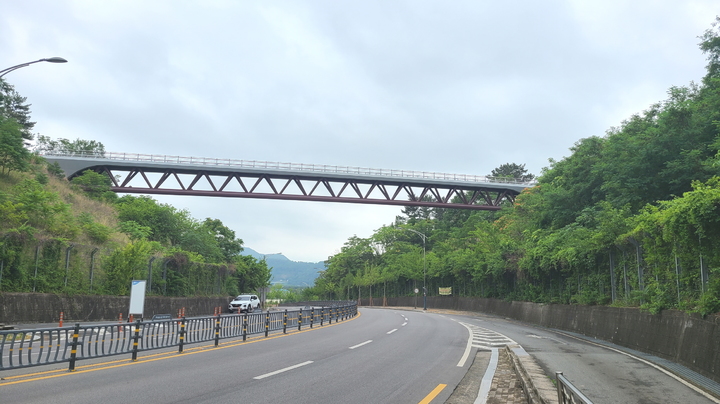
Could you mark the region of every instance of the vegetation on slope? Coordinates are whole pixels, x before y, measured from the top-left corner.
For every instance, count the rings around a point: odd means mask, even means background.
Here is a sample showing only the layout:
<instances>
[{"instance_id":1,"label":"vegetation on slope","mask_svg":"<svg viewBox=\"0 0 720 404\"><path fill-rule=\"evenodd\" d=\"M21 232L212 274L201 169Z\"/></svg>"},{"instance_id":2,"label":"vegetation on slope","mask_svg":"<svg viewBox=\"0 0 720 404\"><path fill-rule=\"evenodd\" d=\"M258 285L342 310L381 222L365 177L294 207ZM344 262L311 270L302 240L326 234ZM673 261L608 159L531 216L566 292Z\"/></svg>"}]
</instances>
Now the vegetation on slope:
<instances>
[{"instance_id":1,"label":"vegetation on slope","mask_svg":"<svg viewBox=\"0 0 720 404\"><path fill-rule=\"evenodd\" d=\"M340 252L329 259L327 270L316 280L315 293L330 298L389 295L410 295L427 283L429 295L437 294L440 287L451 287L453 295L490 297L538 302L623 305L640 306L654 312L668 307L705 313L720 312L720 24L701 35L700 47L708 57L707 74L700 84L669 88L668 98L607 131L606 136L581 139L573 146L571 156L551 163L537 179L537 185L520 194L514 204L497 213L408 208L394 223L378 230L370 238L350 238ZM524 166L509 165L515 169L514 178L524 177Z\"/></svg>"},{"instance_id":2,"label":"vegetation on slope","mask_svg":"<svg viewBox=\"0 0 720 404\"><path fill-rule=\"evenodd\" d=\"M242 240L219 220L210 218L200 221L191 217L189 213L146 197L124 196L120 198L110 190L110 179L89 170L69 183L57 166L48 165L42 158L28 150L28 142L32 137L28 106L10 85L0 79L0 292L32 292L84 294L88 293L122 295L128 294L132 279L147 279L151 285L150 293L171 296L232 295L268 286L271 272L265 261L242 255ZM39 136L35 150L104 153L103 144L94 141L55 139Z\"/></svg>"}]
</instances>

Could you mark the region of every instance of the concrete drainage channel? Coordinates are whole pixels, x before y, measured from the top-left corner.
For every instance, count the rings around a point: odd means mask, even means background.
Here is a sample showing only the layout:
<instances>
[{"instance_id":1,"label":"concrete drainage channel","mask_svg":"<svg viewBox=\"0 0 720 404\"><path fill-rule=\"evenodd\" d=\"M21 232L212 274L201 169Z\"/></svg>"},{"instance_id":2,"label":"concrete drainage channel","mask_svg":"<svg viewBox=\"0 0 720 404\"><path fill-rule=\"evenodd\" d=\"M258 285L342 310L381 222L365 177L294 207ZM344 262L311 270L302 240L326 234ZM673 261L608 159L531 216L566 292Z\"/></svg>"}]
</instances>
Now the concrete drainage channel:
<instances>
[{"instance_id":1,"label":"concrete drainage channel","mask_svg":"<svg viewBox=\"0 0 720 404\"><path fill-rule=\"evenodd\" d=\"M496 348L478 351L469 370L445 403L450 404L483 404L489 401L516 404L544 404L557 403L558 397L556 388L541 368L529 354L517 344ZM491 389L495 381L495 390Z\"/></svg>"}]
</instances>

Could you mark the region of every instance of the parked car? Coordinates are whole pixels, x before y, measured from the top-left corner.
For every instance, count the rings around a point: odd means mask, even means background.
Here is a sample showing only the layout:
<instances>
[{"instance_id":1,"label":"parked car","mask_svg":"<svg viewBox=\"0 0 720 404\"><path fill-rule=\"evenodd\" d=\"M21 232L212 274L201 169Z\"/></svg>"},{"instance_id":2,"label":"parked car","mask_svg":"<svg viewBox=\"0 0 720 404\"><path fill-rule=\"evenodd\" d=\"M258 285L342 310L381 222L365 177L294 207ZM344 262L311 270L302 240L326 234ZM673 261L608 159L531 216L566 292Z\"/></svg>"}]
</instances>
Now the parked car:
<instances>
[{"instance_id":1,"label":"parked car","mask_svg":"<svg viewBox=\"0 0 720 404\"><path fill-rule=\"evenodd\" d=\"M260 300L257 295L246 294L236 296L229 304L228 307L228 311L231 313L238 312L236 313L244 312L251 313L256 309L260 308Z\"/></svg>"}]
</instances>

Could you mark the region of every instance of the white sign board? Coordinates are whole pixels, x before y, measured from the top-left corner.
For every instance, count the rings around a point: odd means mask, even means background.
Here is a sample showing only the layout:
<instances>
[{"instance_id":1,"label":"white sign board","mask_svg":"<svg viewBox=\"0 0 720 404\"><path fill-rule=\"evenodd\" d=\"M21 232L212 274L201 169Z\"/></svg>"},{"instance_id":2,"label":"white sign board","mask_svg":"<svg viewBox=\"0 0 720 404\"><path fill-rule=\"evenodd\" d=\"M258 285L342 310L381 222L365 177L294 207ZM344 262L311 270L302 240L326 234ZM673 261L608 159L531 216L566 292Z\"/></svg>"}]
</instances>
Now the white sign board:
<instances>
[{"instance_id":1,"label":"white sign board","mask_svg":"<svg viewBox=\"0 0 720 404\"><path fill-rule=\"evenodd\" d=\"M131 314L143 316L145 295L146 284L146 280L133 280L132 282L130 298L130 305L129 309L128 314Z\"/></svg>"}]
</instances>

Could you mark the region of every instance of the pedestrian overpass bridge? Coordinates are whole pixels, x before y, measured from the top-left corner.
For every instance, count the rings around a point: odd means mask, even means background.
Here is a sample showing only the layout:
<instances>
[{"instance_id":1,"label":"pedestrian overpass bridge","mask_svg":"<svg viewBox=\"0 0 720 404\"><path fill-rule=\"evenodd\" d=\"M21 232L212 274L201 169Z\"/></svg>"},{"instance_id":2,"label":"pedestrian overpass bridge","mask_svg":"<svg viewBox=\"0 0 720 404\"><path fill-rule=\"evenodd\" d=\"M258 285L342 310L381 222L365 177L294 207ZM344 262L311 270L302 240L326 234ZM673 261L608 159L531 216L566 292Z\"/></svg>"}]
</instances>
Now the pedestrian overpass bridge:
<instances>
[{"instance_id":1,"label":"pedestrian overpass bridge","mask_svg":"<svg viewBox=\"0 0 720 404\"><path fill-rule=\"evenodd\" d=\"M112 182L111 188L113 192L158 195L181 195L314 201L485 210L499 210L504 204L513 203L516 196L526 188L532 187L533 183L512 182L506 178L496 178L483 176L309 164L283 163L262 161L107 152L98 154L84 154L41 153L49 163L57 163L69 179L91 170L108 175Z\"/></svg>"}]
</instances>

